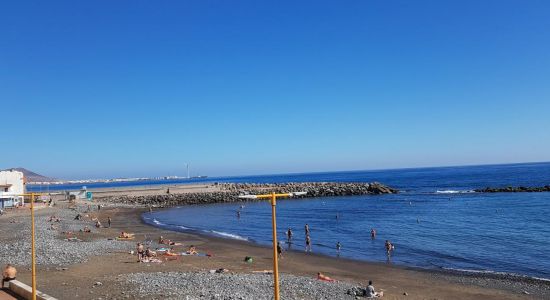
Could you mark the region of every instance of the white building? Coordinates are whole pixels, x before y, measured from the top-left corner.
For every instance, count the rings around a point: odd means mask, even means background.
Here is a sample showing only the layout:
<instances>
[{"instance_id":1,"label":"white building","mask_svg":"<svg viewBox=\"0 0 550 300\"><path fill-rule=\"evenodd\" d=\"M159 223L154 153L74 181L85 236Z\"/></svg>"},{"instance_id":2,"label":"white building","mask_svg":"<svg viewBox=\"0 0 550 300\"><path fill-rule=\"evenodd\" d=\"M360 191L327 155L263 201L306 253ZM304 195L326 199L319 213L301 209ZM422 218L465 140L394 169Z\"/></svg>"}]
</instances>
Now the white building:
<instances>
[{"instance_id":1,"label":"white building","mask_svg":"<svg viewBox=\"0 0 550 300\"><path fill-rule=\"evenodd\" d=\"M10 170L5 171L0 171L0 209L3 209L7 207L12 207L24 204L24 197L21 195L25 194L25 180L24 175L22 172Z\"/></svg>"}]
</instances>

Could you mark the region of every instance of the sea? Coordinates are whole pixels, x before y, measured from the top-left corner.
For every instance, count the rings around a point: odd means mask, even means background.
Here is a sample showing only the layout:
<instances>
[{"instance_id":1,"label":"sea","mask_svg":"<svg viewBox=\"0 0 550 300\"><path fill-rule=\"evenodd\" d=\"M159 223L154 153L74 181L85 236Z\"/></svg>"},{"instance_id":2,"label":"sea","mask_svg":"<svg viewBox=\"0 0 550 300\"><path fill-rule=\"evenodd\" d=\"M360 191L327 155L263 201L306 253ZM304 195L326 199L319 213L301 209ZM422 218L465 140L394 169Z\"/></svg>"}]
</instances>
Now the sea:
<instances>
[{"instance_id":1,"label":"sea","mask_svg":"<svg viewBox=\"0 0 550 300\"><path fill-rule=\"evenodd\" d=\"M261 183L306 182L380 182L401 191L397 194L292 199L278 200L277 205L278 239L283 242L283 248L293 251L305 251L305 223L311 228L312 252L331 256L430 269L513 274L550 280L550 193L477 193L472 190L487 187L528 186L550 186L550 163L517 164L382 170L207 178L196 179L192 182L238 182ZM145 223L172 230L199 233L246 241L268 246L272 243L271 206L267 201L187 206L146 213L142 216ZM391 255L387 255L383 245L387 239L396 247ZM285 232L290 228L294 233L289 243ZM371 228L377 231L376 239L371 238ZM169 184L163 181L148 184ZM341 251L335 250L340 241Z\"/></svg>"}]
</instances>

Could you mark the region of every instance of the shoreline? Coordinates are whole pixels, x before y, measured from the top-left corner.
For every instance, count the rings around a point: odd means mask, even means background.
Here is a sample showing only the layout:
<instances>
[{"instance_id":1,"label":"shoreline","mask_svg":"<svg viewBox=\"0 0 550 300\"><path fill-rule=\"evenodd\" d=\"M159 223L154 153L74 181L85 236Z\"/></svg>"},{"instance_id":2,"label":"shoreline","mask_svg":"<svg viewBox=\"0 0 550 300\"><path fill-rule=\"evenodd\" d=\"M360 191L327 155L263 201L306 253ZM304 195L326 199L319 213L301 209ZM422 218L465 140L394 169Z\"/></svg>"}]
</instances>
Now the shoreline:
<instances>
[{"instance_id":1,"label":"shoreline","mask_svg":"<svg viewBox=\"0 0 550 300\"><path fill-rule=\"evenodd\" d=\"M480 277L498 280L511 280L519 282L546 284L550 286L550 278L546 278L527 275L509 272L503 272L488 270L479 270L457 269L441 267L437 268L427 268L415 266L366 260L357 258L345 257L339 257L323 253L313 252L306 254L303 250L292 249L290 250L283 250L286 252L323 257L328 259L341 260L345 260L351 262L372 264L407 270L422 272L433 273L450 276L457 276ZM227 236L221 236L214 233L210 234L206 230L180 229L178 230L169 228L170 225L155 225L144 220L143 215L148 212L144 210L139 215L140 220L144 225L163 230L168 230L173 232L194 235L207 239L211 238L224 240L228 242L234 241L248 243L252 245L272 250L272 247L248 239L244 240ZM173 209L174 207L157 208L157 211ZM214 206L216 203L212 203Z\"/></svg>"},{"instance_id":2,"label":"shoreline","mask_svg":"<svg viewBox=\"0 0 550 300\"><path fill-rule=\"evenodd\" d=\"M146 210L142 208L126 208L108 204L98 211L92 213L103 221L108 216L113 217L113 228L102 228L84 237L89 241L102 241L123 231L135 233L137 238L131 243L122 242L123 251L115 250L102 253L90 253L85 261L62 266L47 264L38 265L38 289L60 299L72 299L78 296L79 299L165 299L161 294L136 294L136 287L128 283L127 276L146 273L162 281L171 272L190 272L196 276L202 276L212 269L226 268L231 272L222 278L238 278L242 275L251 274L256 270L272 270L272 253L270 248L243 241L171 231L156 227L143 222L141 216ZM317 272L322 272L344 284L356 286L364 286L368 280L373 280L377 288L385 290L385 299L517 299L550 298L550 285L546 284L525 282L509 279L494 279L484 276L473 278L469 276L444 274L431 270L422 270L380 263L360 261L344 258L335 258L319 254L308 254L286 251L279 265L281 274L291 274L318 284L314 277ZM212 253L213 257L182 257L175 260L166 260L160 264L136 263L136 256L127 253L131 250L135 250L135 242L150 239L155 240L161 235L171 240L184 242L185 247L192 244L200 250ZM55 213L73 216L67 208L55 207L37 211L38 218L44 218ZM20 273L18 277L24 282L30 282L30 271L24 266L18 266ZM19 217L15 214L6 218L0 218L0 224L9 226L8 220ZM253 265L243 262L244 256L251 256L255 259ZM320 299L322 295L313 294L304 299ZM354 299L340 293L338 299ZM74 247L85 246L86 242L74 243ZM7 233L2 230L0 237L1 242ZM38 257L45 255L39 246ZM183 297L175 296L169 299L186 299ZM334 288L344 288L335 283ZM90 220L81 224L90 224ZM157 293L151 289L150 293ZM61 224L68 221L62 220Z\"/></svg>"}]
</instances>

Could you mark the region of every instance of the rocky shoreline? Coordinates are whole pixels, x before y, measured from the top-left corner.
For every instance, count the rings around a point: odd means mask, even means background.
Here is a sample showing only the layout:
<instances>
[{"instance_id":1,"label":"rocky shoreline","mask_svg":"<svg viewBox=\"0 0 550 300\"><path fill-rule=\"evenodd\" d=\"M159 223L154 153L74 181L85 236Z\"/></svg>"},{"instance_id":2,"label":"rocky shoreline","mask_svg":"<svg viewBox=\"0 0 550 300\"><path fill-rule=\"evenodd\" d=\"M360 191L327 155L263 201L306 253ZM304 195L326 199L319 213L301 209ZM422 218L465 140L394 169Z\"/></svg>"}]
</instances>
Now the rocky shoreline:
<instances>
[{"instance_id":1,"label":"rocky shoreline","mask_svg":"<svg viewBox=\"0 0 550 300\"><path fill-rule=\"evenodd\" d=\"M121 204L137 206L143 206L166 207L180 205L239 202L244 200L237 196L245 195L264 194L269 193L306 192L306 194L296 198L325 197L338 196L371 195L388 194L399 193L397 190L376 182L370 183L339 183L315 182L313 183L295 183L273 184L228 183L216 184L219 188L219 191L211 192L197 192L156 195L130 196L110 196L101 198L101 201L116 204Z\"/></svg>"},{"instance_id":2,"label":"rocky shoreline","mask_svg":"<svg viewBox=\"0 0 550 300\"><path fill-rule=\"evenodd\" d=\"M473 190L476 192L483 193L507 193L528 192L550 192L550 185L545 185L547 186L539 187L522 187L524 186L514 187L510 186L506 187L488 187L481 189L477 189Z\"/></svg>"}]
</instances>

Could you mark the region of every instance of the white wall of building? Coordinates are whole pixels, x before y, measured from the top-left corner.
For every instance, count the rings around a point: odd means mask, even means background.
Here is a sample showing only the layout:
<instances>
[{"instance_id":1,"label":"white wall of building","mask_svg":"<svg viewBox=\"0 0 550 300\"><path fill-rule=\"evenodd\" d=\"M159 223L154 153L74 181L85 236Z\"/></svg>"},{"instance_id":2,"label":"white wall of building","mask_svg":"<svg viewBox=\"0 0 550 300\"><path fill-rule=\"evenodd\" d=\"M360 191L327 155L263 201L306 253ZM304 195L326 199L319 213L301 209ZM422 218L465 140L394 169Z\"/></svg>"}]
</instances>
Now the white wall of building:
<instances>
[{"instance_id":1,"label":"white wall of building","mask_svg":"<svg viewBox=\"0 0 550 300\"><path fill-rule=\"evenodd\" d=\"M18 171L11 171L0 171L0 198L14 198L15 201L22 203L23 197L19 195L25 194L25 182L23 173Z\"/></svg>"}]
</instances>

